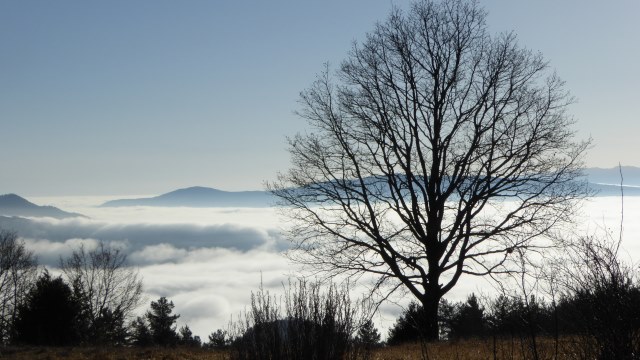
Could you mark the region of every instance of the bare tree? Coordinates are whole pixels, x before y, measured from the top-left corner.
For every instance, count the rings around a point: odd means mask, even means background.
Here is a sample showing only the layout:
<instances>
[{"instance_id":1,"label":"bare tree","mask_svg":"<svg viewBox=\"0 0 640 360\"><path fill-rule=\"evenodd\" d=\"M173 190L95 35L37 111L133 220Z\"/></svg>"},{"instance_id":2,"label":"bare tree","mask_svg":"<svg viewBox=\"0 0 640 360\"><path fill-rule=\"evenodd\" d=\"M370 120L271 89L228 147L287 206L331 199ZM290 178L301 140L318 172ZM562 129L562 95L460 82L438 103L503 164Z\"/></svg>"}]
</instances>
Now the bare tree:
<instances>
[{"instance_id":1,"label":"bare tree","mask_svg":"<svg viewBox=\"0 0 640 360\"><path fill-rule=\"evenodd\" d=\"M37 264L33 253L27 250L22 242L18 240L17 233L0 230L0 343L4 344L9 340L10 332L16 318L17 312L17 308L25 299L31 287L35 282L37 275Z\"/></svg>"},{"instance_id":2,"label":"bare tree","mask_svg":"<svg viewBox=\"0 0 640 360\"><path fill-rule=\"evenodd\" d=\"M335 75L327 68L310 88L302 92L300 116L309 122L310 132L289 140L292 168L268 187L279 199L292 223L290 237L296 246L290 254L296 260L328 275L376 275L378 289L386 284L385 294L402 288L411 293L424 305L427 320L425 338L438 338L437 316L439 299L456 285L462 274L485 275L509 270L510 256L516 248L529 250L545 245L538 239L571 218L577 201L585 196L586 184L579 181L586 142L573 141L572 119L565 113L572 99L542 56L520 47L512 33L489 36L485 24L486 12L474 1L445 0L416 2L407 13L395 9L385 22L377 24L364 42L355 45Z\"/></svg>"},{"instance_id":3,"label":"bare tree","mask_svg":"<svg viewBox=\"0 0 640 360\"><path fill-rule=\"evenodd\" d=\"M68 259L61 259L61 268L68 281L73 287L75 293L80 299L90 332L91 341L102 342L120 342L124 336L122 330L126 319L130 317L134 309L140 304L142 295L142 282L136 269L128 266L126 261L127 257L120 249L108 247L103 242L95 249L89 252L82 246L74 251ZM102 335L108 335L109 338L102 339Z\"/></svg>"}]
</instances>

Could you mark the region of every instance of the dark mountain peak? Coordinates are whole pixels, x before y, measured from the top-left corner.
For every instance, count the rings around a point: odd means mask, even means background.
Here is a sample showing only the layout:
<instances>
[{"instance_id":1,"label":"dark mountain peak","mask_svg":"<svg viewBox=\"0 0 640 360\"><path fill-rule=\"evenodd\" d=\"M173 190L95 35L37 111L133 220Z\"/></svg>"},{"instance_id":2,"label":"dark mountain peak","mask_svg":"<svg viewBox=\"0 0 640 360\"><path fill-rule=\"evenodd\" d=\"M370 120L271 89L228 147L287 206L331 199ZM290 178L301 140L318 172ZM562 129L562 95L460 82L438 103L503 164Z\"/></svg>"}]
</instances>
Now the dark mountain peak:
<instances>
[{"instance_id":1,"label":"dark mountain peak","mask_svg":"<svg viewBox=\"0 0 640 360\"><path fill-rule=\"evenodd\" d=\"M11 193L9 194L0 195L0 207L12 207L33 206L38 206L16 194Z\"/></svg>"},{"instance_id":2,"label":"dark mountain peak","mask_svg":"<svg viewBox=\"0 0 640 360\"><path fill-rule=\"evenodd\" d=\"M84 217L83 215L75 213L66 212L55 207L51 206L40 206L33 203L18 195L12 193L10 194L0 195L0 215L12 216L35 217L49 217L61 219L63 218L78 217Z\"/></svg>"}]
</instances>

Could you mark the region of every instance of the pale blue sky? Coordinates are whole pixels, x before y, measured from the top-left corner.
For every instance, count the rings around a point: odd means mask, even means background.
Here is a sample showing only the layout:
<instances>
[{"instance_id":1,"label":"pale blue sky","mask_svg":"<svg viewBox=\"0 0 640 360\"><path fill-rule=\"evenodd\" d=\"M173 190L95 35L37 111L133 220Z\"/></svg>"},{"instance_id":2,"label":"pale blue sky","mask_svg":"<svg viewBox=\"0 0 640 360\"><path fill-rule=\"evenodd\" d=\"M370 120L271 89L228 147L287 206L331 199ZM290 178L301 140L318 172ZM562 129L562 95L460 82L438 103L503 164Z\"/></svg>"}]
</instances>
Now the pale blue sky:
<instances>
[{"instance_id":1,"label":"pale blue sky","mask_svg":"<svg viewBox=\"0 0 640 360\"><path fill-rule=\"evenodd\" d=\"M408 1L371 0L289 1L168 1L152 0L120 1L61 1L0 0L0 193L14 192L24 195L153 194L193 185L209 186L229 190L261 189L263 183L288 167L285 136L304 130L304 122L293 115L299 92L308 86L326 61L337 65L345 56L353 40L362 39L377 20L384 20L393 4L406 8ZM640 72L640 4L637 0L603 1L532 1L480 0L489 12L488 22L492 32L515 30L523 46L543 52L579 102L571 108L581 137L593 136L595 145L588 157L589 166L609 167L621 164L640 166L638 136L640 132L639 88Z\"/></svg>"}]
</instances>

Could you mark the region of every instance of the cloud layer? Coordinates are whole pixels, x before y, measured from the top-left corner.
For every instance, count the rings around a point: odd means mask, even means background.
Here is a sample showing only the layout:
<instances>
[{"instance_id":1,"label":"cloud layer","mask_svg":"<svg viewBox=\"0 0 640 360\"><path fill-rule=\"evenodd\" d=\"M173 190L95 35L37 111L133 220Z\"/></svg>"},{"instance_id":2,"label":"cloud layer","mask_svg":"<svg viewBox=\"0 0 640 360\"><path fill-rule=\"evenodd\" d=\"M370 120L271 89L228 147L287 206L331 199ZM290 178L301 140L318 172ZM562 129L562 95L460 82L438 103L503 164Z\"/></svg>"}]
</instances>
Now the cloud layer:
<instances>
[{"instance_id":1,"label":"cloud layer","mask_svg":"<svg viewBox=\"0 0 640 360\"><path fill-rule=\"evenodd\" d=\"M149 308L149 302L164 295L174 302L176 313L180 314L179 325L189 324L194 333L206 339L207 335L219 328L226 328L230 319L235 317L249 305L251 293L261 285L273 294L282 294L282 283L303 272L281 254L288 244L280 234L279 227L284 226L272 209L249 209L131 208L117 210L93 207L91 202L60 200L68 202L64 209L89 215L92 219L31 219L0 217L0 228L16 231L44 265L55 271L61 257L66 257L81 244L91 250L102 241L127 251L130 263L138 267L144 281L146 300L138 312L142 313ZM581 229L586 232L604 231L616 235L619 228L621 205L619 198L598 198L585 203L583 222L590 224ZM634 220L640 218L640 198L625 199L624 255L632 259L640 259L640 223ZM487 283L476 278L463 278L447 298L462 301L469 293L486 294L494 291ZM387 303L380 307L380 314L374 318L382 333L393 324L400 310L398 305L405 305L411 299L407 297L395 299L399 304ZM367 288L361 286L353 292L354 299ZM53 197L44 203L60 204Z\"/></svg>"},{"instance_id":2,"label":"cloud layer","mask_svg":"<svg viewBox=\"0 0 640 360\"><path fill-rule=\"evenodd\" d=\"M66 255L70 249L84 243L90 248L99 241L118 244L131 253L130 260L139 265L153 263L176 262L188 255L188 250L197 249L231 249L244 252L256 249L264 249L279 252L286 249L287 245L276 229L255 228L231 224L214 224L208 225L181 223L175 224L161 224L145 223L123 224L81 219L67 219L63 220L47 219L27 219L15 217L0 217L0 228L18 232L40 256L40 260L47 265L55 265L58 255Z\"/></svg>"}]
</instances>

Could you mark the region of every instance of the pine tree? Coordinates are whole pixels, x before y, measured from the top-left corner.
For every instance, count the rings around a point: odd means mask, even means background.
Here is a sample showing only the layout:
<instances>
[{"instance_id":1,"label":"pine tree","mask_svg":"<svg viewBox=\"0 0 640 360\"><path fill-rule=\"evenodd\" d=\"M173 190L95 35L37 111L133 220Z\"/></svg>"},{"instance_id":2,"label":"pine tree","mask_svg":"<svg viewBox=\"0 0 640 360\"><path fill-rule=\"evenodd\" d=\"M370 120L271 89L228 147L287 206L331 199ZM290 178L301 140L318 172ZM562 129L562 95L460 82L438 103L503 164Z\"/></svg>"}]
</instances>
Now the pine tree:
<instances>
[{"instance_id":1,"label":"pine tree","mask_svg":"<svg viewBox=\"0 0 640 360\"><path fill-rule=\"evenodd\" d=\"M422 324L425 320L425 315L422 306L415 302L411 302L396 321L393 327L389 329L388 338L387 343L391 345L397 345L402 343L416 341L425 337L421 332Z\"/></svg>"},{"instance_id":2,"label":"pine tree","mask_svg":"<svg viewBox=\"0 0 640 360\"><path fill-rule=\"evenodd\" d=\"M480 305L476 296L472 293L463 304L459 305L457 313L453 317L451 325L451 336L457 338L478 337L484 335L486 327L486 321L484 313L484 308Z\"/></svg>"},{"instance_id":3,"label":"pine tree","mask_svg":"<svg viewBox=\"0 0 640 360\"><path fill-rule=\"evenodd\" d=\"M188 325L185 325L179 329L179 341L180 345L191 347L200 347L201 345L201 341L199 336L193 336L193 334L191 330Z\"/></svg>"},{"instance_id":4,"label":"pine tree","mask_svg":"<svg viewBox=\"0 0 640 360\"><path fill-rule=\"evenodd\" d=\"M172 315L174 304L166 299L166 297L161 297L157 302L151 302L151 310L146 313L146 317L148 321L150 331L152 335L153 341L156 345L160 345L164 346L175 345L178 339L178 335L176 332L175 321L181 316L177 314Z\"/></svg>"},{"instance_id":5,"label":"pine tree","mask_svg":"<svg viewBox=\"0 0 640 360\"><path fill-rule=\"evenodd\" d=\"M130 326L131 336L131 341L134 345L141 346L149 346L153 344L153 337L149 328L144 318L138 317L134 320L133 320Z\"/></svg>"},{"instance_id":6,"label":"pine tree","mask_svg":"<svg viewBox=\"0 0 640 360\"><path fill-rule=\"evenodd\" d=\"M368 347L372 347L378 345L380 341L380 335L378 331L371 320L367 320L364 324L361 325L358 331L357 340L359 343L364 345Z\"/></svg>"},{"instance_id":7,"label":"pine tree","mask_svg":"<svg viewBox=\"0 0 640 360\"><path fill-rule=\"evenodd\" d=\"M223 348L228 345L227 334L227 332L221 329L219 329L216 331L211 333L208 337L209 341L207 345L208 347L215 348Z\"/></svg>"},{"instance_id":8,"label":"pine tree","mask_svg":"<svg viewBox=\"0 0 640 360\"><path fill-rule=\"evenodd\" d=\"M59 277L54 279L46 270L37 281L33 289L28 293L26 302L18 307L18 313L14 328L14 340L18 343L37 345L59 346L74 345L79 343L78 325L80 321L80 306L73 296L72 289Z\"/></svg>"}]
</instances>

